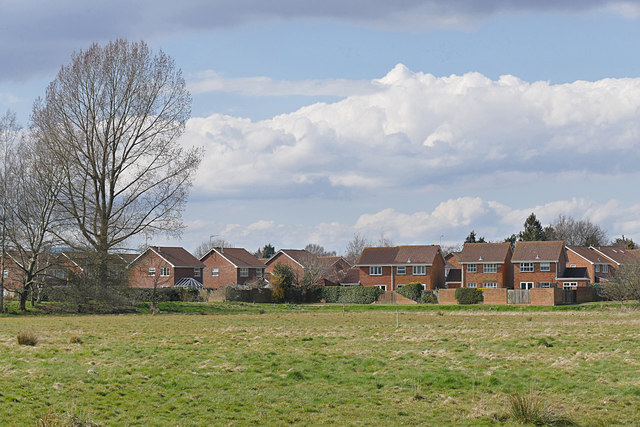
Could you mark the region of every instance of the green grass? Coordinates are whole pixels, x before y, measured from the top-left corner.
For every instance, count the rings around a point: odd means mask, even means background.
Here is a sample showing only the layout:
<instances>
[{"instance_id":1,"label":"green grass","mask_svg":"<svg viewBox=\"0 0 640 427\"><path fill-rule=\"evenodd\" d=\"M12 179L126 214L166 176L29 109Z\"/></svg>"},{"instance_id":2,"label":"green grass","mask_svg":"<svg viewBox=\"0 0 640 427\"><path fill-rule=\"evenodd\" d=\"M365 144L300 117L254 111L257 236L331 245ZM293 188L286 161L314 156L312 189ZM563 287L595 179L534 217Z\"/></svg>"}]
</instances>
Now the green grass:
<instances>
[{"instance_id":1,"label":"green grass","mask_svg":"<svg viewBox=\"0 0 640 427\"><path fill-rule=\"evenodd\" d=\"M23 425L81 422L108 425L315 424L399 425L403 424L466 425L515 424L517 420L509 412L510 398L536 390L536 398L552 405L556 417L581 425L635 425L637 418L640 390L639 312L627 309L615 310L607 306L582 311L513 311L424 309L400 307L399 325L396 329L396 313L377 308L363 312L352 306L302 306L239 304L164 304L160 310L184 312L155 315L44 316L0 316L0 424ZM36 346L19 346L15 336L29 330L39 338Z\"/></svg>"}]
</instances>

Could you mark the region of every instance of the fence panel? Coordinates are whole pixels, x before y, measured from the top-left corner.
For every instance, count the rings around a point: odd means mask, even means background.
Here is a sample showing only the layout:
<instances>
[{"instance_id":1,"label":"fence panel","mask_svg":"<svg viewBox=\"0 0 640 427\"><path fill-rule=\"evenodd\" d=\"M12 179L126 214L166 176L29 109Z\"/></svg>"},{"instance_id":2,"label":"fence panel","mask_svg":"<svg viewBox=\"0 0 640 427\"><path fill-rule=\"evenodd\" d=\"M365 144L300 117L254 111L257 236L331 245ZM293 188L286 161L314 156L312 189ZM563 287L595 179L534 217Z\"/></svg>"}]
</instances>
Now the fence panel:
<instances>
[{"instance_id":1,"label":"fence panel","mask_svg":"<svg viewBox=\"0 0 640 427\"><path fill-rule=\"evenodd\" d=\"M507 293L507 304L531 304L531 294L530 290L513 290L509 289Z\"/></svg>"}]
</instances>

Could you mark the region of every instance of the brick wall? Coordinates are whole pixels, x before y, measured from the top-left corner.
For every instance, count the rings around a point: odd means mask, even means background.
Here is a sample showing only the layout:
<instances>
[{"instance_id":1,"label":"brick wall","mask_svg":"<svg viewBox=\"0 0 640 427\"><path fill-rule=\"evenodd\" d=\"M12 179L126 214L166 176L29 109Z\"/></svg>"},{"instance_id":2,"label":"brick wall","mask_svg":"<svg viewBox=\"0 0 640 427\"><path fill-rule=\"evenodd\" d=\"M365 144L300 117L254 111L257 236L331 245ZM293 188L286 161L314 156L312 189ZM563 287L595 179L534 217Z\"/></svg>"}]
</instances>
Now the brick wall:
<instances>
[{"instance_id":1,"label":"brick wall","mask_svg":"<svg viewBox=\"0 0 640 427\"><path fill-rule=\"evenodd\" d=\"M508 288L503 288L495 289L485 288L483 293L484 295L484 304L490 304L494 305L507 304L507 294Z\"/></svg>"},{"instance_id":2,"label":"brick wall","mask_svg":"<svg viewBox=\"0 0 640 427\"><path fill-rule=\"evenodd\" d=\"M557 305L562 303L562 289L554 288L535 288L531 290L531 305L539 305L550 306Z\"/></svg>"},{"instance_id":3,"label":"brick wall","mask_svg":"<svg viewBox=\"0 0 640 427\"><path fill-rule=\"evenodd\" d=\"M441 289L439 290L438 291L438 303L444 305L453 305L458 304L457 299L456 301L455 294L456 290L454 289Z\"/></svg>"},{"instance_id":4,"label":"brick wall","mask_svg":"<svg viewBox=\"0 0 640 427\"><path fill-rule=\"evenodd\" d=\"M302 281L304 274L304 268L294 261L289 257L281 253L268 261L270 261L266 268L265 272L267 276L271 274L278 263L288 266L292 269L297 278L298 281Z\"/></svg>"}]
</instances>

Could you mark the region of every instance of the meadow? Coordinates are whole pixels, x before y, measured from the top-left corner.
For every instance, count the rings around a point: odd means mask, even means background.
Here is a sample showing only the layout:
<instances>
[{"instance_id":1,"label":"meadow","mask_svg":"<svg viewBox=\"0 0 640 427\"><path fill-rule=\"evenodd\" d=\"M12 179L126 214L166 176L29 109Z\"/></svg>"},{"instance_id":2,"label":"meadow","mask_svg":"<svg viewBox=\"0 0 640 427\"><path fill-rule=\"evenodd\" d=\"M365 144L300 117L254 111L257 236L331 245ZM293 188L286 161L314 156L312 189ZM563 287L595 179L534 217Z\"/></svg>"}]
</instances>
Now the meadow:
<instances>
[{"instance_id":1,"label":"meadow","mask_svg":"<svg viewBox=\"0 0 640 427\"><path fill-rule=\"evenodd\" d=\"M393 425L419 424L440 425L477 425L514 424L509 396L534 396L565 425L637 425L640 421L640 312L624 308L605 307L581 311L401 310L396 317L396 311L356 310L350 306L321 307L256 305L215 306L198 314L43 316L0 316L0 425L153 425L272 424ZM38 339L36 345L20 345L17 338L20 334Z\"/></svg>"}]
</instances>

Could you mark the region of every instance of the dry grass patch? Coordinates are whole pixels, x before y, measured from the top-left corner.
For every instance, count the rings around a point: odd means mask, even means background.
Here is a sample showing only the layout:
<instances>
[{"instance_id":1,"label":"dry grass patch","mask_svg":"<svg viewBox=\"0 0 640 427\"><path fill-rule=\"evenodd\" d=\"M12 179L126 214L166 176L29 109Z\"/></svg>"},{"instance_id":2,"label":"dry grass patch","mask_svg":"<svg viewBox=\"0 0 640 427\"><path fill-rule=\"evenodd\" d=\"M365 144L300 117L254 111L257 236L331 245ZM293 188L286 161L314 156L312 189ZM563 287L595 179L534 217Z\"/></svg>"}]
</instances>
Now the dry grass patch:
<instances>
[{"instance_id":1,"label":"dry grass patch","mask_svg":"<svg viewBox=\"0 0 640 427\"><path fill-rule=\"evenodd\" d=\"M17 336L17 341L19 345L30 346L35 346L38 344L39 340L38 336L33 332L31 331L21 331Z\"/></svg>"}]
</instances>

